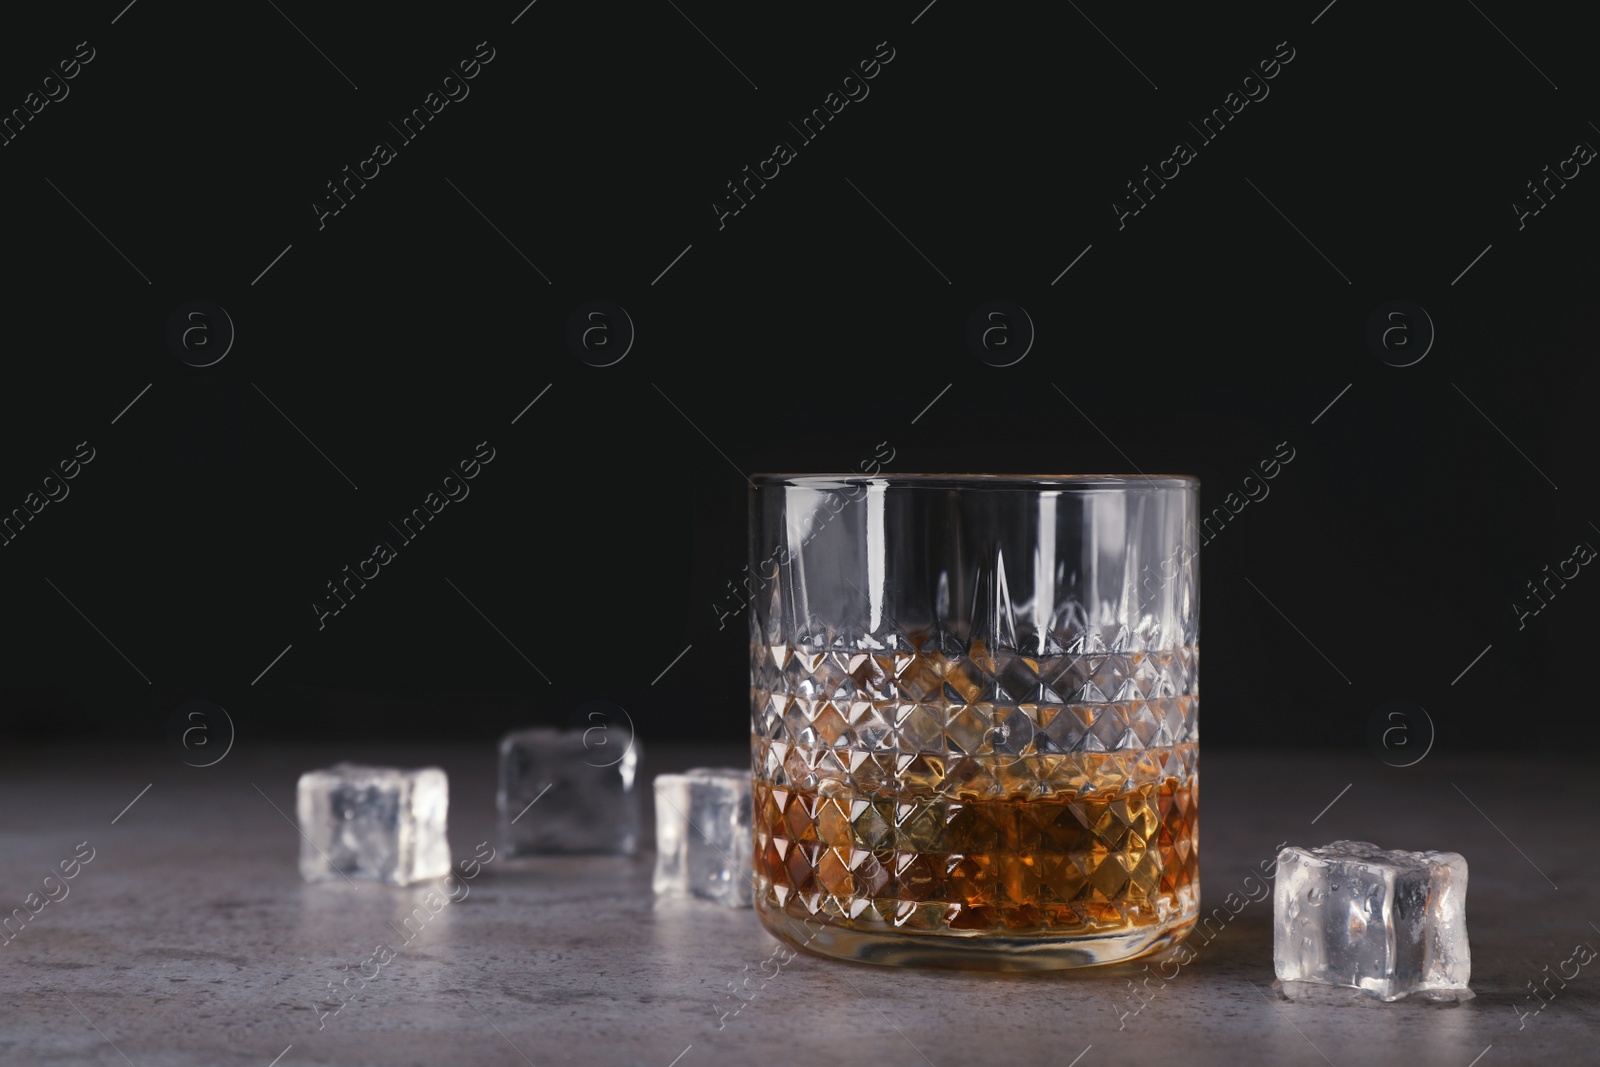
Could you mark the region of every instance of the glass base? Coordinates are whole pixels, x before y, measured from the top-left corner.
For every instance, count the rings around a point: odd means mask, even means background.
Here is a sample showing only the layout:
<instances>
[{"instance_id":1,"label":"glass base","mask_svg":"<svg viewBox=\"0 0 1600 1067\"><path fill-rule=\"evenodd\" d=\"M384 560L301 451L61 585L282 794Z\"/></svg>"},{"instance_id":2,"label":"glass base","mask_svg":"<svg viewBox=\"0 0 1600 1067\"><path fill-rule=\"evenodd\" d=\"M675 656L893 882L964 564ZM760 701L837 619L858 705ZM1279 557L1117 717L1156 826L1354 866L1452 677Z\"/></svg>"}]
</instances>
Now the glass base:
<instances>
[{"instance_id":1,"label":"glass base","mask_svg":"<svg viewBox=\"0 0 1600 1067\"><path fill-rule=\"evenodd\" d=\"M756 912L769 932L792 947L820 956L888 966L910 966L995 971L1049 971L1127 962L1174 945L1186 938L1196 919L1104 936L1081 935L1014 937L983 935L891 933L853 929L813 916L803 922L780 910L773 910L756 902Z\"/></svg>"}]
</instances>

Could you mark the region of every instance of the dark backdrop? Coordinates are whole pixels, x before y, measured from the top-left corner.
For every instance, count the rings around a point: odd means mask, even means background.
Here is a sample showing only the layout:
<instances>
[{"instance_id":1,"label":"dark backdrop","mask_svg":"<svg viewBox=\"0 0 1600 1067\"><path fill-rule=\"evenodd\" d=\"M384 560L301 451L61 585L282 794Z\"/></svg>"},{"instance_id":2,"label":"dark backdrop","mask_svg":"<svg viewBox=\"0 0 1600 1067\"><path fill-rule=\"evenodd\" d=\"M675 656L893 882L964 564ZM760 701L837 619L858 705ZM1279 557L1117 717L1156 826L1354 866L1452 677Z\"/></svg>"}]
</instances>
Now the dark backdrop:
<instances>
[{"instance_id":1,"label":"dark backdrop","mask_svg":"<svg viewBox=\"0 0 1600 1067\"><path fill-rule=\"evenodd\" d=\"M518 723L571 721L590 698L624 707L644 738L741 739L746 728L744 623L718 624L744 560L745 473L854 468L888 442L892 470L1181 472L1199 475L1208 512L1287 441L1295 459L1203 549L1205 721L1208 745L1358 746L1386 701L1427 708L1443 749L1582 746L1597 734L1586 692L1600 582L1583 567L1536 614L1525 586L1600 537L1592 460L1596 185L1573 146L1600 142L1588 40L1569 19L1511 5L1312 3L1172 10L1107 5L825 4L768 11L710 0L598 5L551 0L411 8L113 1L8 15L0 46L0 108L17 109L0 152L7 344L0 509L62 496L14 524L0 553L5 635L0 724L7 739L158 740L187 699L225 706L242 738L421 736L488 739ZM495 458L343 611L319 620L313 602L485 440ZM991 299L1025 308L1036 337L1016 364L1027 330L1013 309L999 355L968 345L969 316ZM382 140L396 153L335 215L327 188ZM636 333L622 361L594 367L569 340L570 320L607 300L591 363ZM796 154L736 215L725 184L763 165L781 140ZM1138 211L1125 184L1163 166L1181 140L1196 152ZM858 95L807 144L792 126L844 88ZM446 88L456 96L407 143L391 125ZM1208 142L1195 127L1235 91L1257 95ZM1408 301L1387 346L1369 343L1369 319L1391 300ZM168 338L175 311L204 313L186 346ZM63 84L45 76L88 48L94 57ZM60 462L91 451L70 482L43 482ZM219 306L236 332L225 359L194 368L225 341ZM493 49L465 86L444 76ZM844 76L893 49L865 86Z\"/></svg>"}]
</instances>

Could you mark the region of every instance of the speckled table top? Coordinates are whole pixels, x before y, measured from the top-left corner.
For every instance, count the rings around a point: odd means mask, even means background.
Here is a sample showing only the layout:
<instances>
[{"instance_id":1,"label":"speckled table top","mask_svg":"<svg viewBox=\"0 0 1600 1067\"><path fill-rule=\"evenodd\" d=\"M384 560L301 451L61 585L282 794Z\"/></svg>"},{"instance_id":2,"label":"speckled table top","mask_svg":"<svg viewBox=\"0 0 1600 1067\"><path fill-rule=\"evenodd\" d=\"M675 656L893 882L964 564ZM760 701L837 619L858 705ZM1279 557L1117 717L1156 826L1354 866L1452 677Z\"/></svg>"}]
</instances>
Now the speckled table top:
<instances>
[{"instance_id":1,"label":"speckled table top","mask_svg":"<svg viewBox=\"0 0 1600 1067\"><path fill-rule=\"evenodd\" d=\"M780 968L768 963L776 944L750 912L651 898L650 857L488 862L463 899L440 908L405 941L397 931L430 890L299 881L292 813L296 774L341 759L445 766L452 777L451 851L464 859L493 834L493 748L241 748L212 768L185 767L166 751L8 750L0 757L0 907L39 909L0 950L0 1064L206 1065L677 1064L1074 1064L1143 1063L1444 1065L1455 1067L1594 1062L1600 1058L1600 974L1592 963L1535 1001L1529 988L1571 965L1575 944L1600 945L1600 866L1579 828L1594 804L1583 767L1521 757L1453 758L1438 752L1414 768L1392 769L1367 755L1204 754L1203 908L1228 917L1189 941L1196 958L1146 982L1148 961L1090 971L1020 976L884 969L800 956ZM1476 998L1462 1005L1329 1006L1282 1002L1272 990L1271 900L1251 901L1248 878L1281 841L1316 845L1350 836L1393 847L1458 850L1472 865L1467 908ZM652 745L644 774L740 760L739 750L677 750ZM62 862L88 856L68 883L43 881ZM759 974L747 1003L728 998L729 982ZM333 1013L329 987L356 974L342 1007Z\"/></svg>"}]
</instances>

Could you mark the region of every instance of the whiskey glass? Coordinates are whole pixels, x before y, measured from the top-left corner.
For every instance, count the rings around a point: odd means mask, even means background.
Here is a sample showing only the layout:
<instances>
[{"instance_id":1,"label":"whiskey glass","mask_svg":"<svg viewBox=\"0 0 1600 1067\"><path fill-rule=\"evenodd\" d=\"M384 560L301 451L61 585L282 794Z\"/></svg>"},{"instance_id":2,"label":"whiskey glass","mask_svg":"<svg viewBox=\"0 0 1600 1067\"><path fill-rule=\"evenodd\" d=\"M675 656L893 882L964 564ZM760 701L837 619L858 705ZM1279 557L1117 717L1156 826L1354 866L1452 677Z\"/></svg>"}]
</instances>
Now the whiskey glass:
<instances>
[{"instance_id":1,"label":"whiskey glass","mask_svg":"<svg viewBox=\"0 0 1600 1067\"><path fill-rule=\"evenodd\" d=\"M1198 908L1198 480L1187 476L833 475L758 475L750 499L750 629L755 907L777 937L817 954L867 962L1003 970L1044 970L1124 961L1175 943L1193 926Z\"/></svg>"}]
</instances>

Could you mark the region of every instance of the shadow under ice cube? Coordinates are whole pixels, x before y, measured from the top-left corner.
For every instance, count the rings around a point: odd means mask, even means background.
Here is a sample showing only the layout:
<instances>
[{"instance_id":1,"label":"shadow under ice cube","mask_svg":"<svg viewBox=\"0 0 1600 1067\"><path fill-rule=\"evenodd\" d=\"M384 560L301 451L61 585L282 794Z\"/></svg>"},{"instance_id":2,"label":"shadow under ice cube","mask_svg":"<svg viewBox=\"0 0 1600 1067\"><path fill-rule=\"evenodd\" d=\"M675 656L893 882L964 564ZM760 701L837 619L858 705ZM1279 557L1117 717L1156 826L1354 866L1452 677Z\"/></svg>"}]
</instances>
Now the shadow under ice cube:
<instances>
[{"instance_id":1,"label":"shadow under ice cube","mask_svg":"<svg viewBox=\"0 0 1600 1067\"><path fill-rule=\"evenodd\" d=\"M637 849L640 824L639 797L634 785L641 745L631 736L620 756L613 745L590 745L589 731L536 728L509 733L501 740L498 803L501 837L509 854L514 856L553 853L597 853L633 855Z\"/></svg>"},{"instance_id":2,"label":"shadow under ice cube","mask_svg":"<svg viewBox=\"0 0 1600 1067\"><path fill-rule=\"evenodd\" d=\"M306 881L324 881L344 876L403 886L449 874L451 862L447 837L448 779L438 767L409 770L342 763L302 774L297 785L297 815L301 832L300 873Z\"/></svg>"},{"instance_id":3,"label":"shadow under ice cube","mask_svg":"<svg viewBox=\"0 0 1600 1067\"><path fill-rule=\"evenodd\" d=\"M733 907L750 906L752 900L751 771L747 768L695 768L680 774L661 774L654 778L655 812L657 852L653 884L655 894L702 898Z\"/></svg>"},{"instance_id":4,"label":"shadow under ice cube","mask_svg":"<svg viewBox=\"0 0 1600 1067\"><path fill-rule=\"evenodd\" d=\"M1365 842L1339 841L1320 848L1288 847L1278 855L1274 903L1274 965L1286 995L1292 998L1316 993L1315 986L1350 987L1387 1002L1420 993L1429 999L1462 1000L1470 998L1470 954L1465 922L1465 900L1468 870L1465 860L1457 853L1390 851Z\"/></svg>"}]
</instances>

